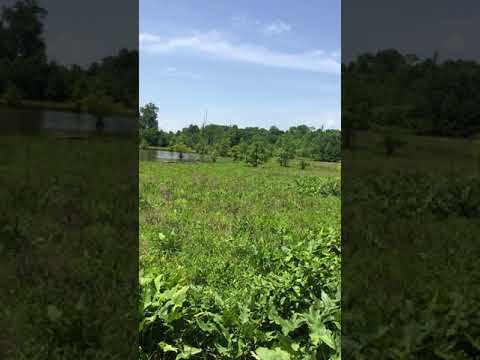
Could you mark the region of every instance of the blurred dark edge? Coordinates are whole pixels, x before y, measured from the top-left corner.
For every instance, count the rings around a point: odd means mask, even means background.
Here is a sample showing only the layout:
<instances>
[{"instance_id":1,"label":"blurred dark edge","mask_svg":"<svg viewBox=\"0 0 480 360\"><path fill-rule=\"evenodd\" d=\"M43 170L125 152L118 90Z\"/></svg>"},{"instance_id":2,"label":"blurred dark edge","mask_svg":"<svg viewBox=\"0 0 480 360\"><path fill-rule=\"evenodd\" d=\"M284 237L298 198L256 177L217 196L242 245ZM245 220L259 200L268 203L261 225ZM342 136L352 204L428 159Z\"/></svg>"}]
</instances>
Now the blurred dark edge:
<instances>
[{"instance_id":1,"label":"blurred dark edge","mask_svg":"<svg viewBox=\"0 0 480 360\"><path fill-rule=\"evenodd\" d=\"M110 1L54 2L46 0L0 0L0 295L0 359L138 359L138 331L137 306L138 282L138 1Z\"/></svg>"},{"instance_id":2,"label":"blurred dark edge","mask_svg":"<svg viewBox=\"0 0 480 360\"><path fill-rule=\"evenodd\" d=\"M480 249L480 143L477 139L480 131L480 53L476 39L479 31L480 3L467 0L461 4L445 1L401 2L393 3L370 0L361 2L345 0L342 5L342 255L342 357L349 359L480 359L479 263Z\"/></svg>"}]
</instances>

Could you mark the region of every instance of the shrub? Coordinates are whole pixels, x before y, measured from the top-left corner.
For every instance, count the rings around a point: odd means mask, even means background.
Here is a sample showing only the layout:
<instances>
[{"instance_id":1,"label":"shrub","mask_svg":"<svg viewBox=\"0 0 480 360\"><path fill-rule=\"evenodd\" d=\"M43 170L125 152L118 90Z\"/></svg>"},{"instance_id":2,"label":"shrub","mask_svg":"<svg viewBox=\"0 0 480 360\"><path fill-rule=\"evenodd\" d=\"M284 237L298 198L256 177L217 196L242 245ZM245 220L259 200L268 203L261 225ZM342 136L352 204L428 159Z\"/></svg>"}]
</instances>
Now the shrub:
<instances>
[{"instance_id":1,"label":"shrub","mask_svg":"<svg viewBox=\"0 0 480 360\"><path fill-rule=\"evenodd\" d=\"M310 163L308 162L304 159L300 159L299 166L301 170L305 170L306 168L310 166Z\"/></svg>"},{"instance_id":2,"label":"shrub","mask_svg":"<svg viewBox=\"0 0 480 360\"><path fill-rule=\"evenodd\" d=\"M340 196L341 192L341 184L340 177L324 177L308 176L297 179L295 185L298 192L304 194L323 197L330 196Z\"/></svg>"},{"instance_id":3,"label":"shrub","mask_svg":"<svg viewBox=\"0 0 480 360\"><path fill-rule=\"evenodd\" d=\"M265 144L259 141L256 141L249 146L247 150L246 158L246 162L251 165L251 166L256 167L260 164L265 162L268 161L269 155Z\"/></svg>"},{"instance_id":4,"label":"shrub","mask_svg":"<svg viewBox=\"0 0 480 360\"><path fill-rule=\"evenodd\" d=\"M10 84L7 88L7 89L4 95L4 99L6 103L7 106L15 107L21 105L22 99L22 94L18 87L13 84Z\"/></svg>"}]
</instances>

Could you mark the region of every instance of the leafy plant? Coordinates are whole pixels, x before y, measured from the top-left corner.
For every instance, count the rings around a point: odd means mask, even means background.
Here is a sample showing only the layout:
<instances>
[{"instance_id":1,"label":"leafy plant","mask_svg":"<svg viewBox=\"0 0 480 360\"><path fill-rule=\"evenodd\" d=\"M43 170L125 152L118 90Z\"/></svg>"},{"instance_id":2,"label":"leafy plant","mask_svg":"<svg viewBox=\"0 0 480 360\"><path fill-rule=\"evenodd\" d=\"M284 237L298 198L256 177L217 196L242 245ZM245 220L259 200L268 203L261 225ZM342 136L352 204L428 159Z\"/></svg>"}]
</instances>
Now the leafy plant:
<instances>
[{"instance_id":1,"label":"leafy plant","mask_svg":"<svg viewBox=\"0 0 480 360\"><path fill-rule=\"evenodd\" d=\"M144 358L178 359L188 355L194 359L340 359L340 260L339 197L335 196L316 196L317 180L297 186L296 180L307 176L297 168L289 167L278 173L279 164L271 163L261 172L234 162L221 162L217 164L199 163L187 167L174 164L168 168L157 163L141 163L140 192L141 196L140 227L141 259L139 316L141 321L139 330L141 353ZM311 167L311 178L330 181L316 172L325 168ZM315 189L313 194L307 189L310 185ZM328 174L337 174L333 167Z\"/></svg>"}]
</instances>

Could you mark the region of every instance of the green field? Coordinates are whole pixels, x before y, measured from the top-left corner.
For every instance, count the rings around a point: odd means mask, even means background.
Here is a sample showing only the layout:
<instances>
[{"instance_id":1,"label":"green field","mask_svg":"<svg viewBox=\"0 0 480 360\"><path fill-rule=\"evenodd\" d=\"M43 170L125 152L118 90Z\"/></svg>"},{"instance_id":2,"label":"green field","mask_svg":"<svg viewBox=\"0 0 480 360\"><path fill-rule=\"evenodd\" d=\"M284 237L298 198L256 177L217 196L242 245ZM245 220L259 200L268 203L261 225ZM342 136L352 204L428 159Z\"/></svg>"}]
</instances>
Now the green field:
<instances>
[{"instance_id":1,"label":"green field","mask_svg":"<svg viewBox=\"0 0 480 360\"><path fill-rule=\"evenodd\" d=\"M0 197L3 206L0 212L0 359L60 359L110 359L113 351L125 359L131 359L136 348L130 340L136 335L137 265L132 259L138 248L136 231L137 219L137 188L131 179L137 173L136 145L128 140L91 137L86 140L74 140L35 136L1 136L0 141Z\"/></svg>"},{"instance_id":2,"label":"green field","mask_svg":"<svg viewBox=\"0 0 480 360\"><path fill-rule=\"evenodd\" d=\"M407 133L396 133L404 143L392 156L387 157L382 143L384 134L376 132L358 132L353 150L343 152L343 167L342 232L342 279L344 287L342 294L342 355L349 359L477 359L480 351L480 320L478 310L480 304L478 235L480 231L480 180L478 170L478 149L473 141L468 139L418 136Z\"/></svg>"},{"instance_id":3,"label":"green field","mask_svg":"<svg viewBox=\"0 0 480 360\"><path fill-rule=\"evenodd\" d=\"M329 359L340 358L340 229L339 164L315 163L306 170L300 170L293 160L287 169L272 161L256 169L224 158L214 163L178 163L140 162L140 260L141 302L140 345L143 359Z\"/></svg>"}]
</instances>

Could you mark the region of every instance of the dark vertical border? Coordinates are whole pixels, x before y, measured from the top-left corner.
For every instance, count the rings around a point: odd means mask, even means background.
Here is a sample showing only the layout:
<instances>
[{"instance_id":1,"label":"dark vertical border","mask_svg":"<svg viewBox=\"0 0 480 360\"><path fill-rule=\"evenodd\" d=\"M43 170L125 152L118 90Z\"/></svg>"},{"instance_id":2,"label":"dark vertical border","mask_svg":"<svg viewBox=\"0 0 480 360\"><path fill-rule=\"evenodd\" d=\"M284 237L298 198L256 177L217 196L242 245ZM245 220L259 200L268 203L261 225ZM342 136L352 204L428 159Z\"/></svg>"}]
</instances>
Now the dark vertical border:
<instances>
[{"instance_id":1,"label":"dark vertical border","mask_svg":"<svg viewBox=\"0 0 480 360\"><path fill-rule=\"evenodd\" d=\"M137 127L138 91L138 1L101 1L59 2L43 0L2 0L0 29L0 337L0 359L136 359L138 348L137 296L138 292L138 150Z\"/></svg>"},{"instance_id":2,"label":"dark vertical border","mask_svg":"<svg viewBox=\"0 0 480 360\"><path fill-rule=\"evenodd\" d=\"M342 353L346 359L472 359L480 357L478 264L479 246L480 193L478 135L480 131L480 58L475 37L478 32L480 9L478 3L468 1L461 4L445 1L387 3L379 1L358 2L345 0L342 4L342 131L343 135L342 198Z\"/></svg>"}]
</instances>

